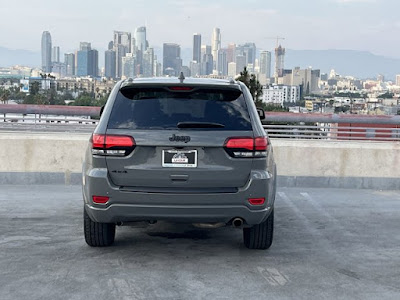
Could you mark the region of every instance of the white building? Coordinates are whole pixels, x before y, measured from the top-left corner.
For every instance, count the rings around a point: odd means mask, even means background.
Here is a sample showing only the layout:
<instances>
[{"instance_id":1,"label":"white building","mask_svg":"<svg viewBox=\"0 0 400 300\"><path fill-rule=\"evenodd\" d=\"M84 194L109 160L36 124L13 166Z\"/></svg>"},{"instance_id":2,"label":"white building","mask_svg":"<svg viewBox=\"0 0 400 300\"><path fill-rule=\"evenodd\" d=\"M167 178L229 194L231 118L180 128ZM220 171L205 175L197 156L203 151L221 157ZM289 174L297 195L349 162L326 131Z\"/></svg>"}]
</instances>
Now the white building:
<instances>
[{"instance_id":1,"label":"white building","mask_svg":"<svg viewBox=\"0 0 400 300\"><path fill-rule=\"evenodd\" d=\"M235 62L231 62L229 63L228 64L228 77L230 77L235 78L237 74L237 69L236 64Z\"/></svg>"},{"instance_id":2,"label":"white building","mask_svg":"<svg viewBox=\"0 0 400 300\"><path fill-rule=\"evenodd\" d=\"M300 88L299 86L277 85L272 85L274 86L264 87L263 90L263 102L267 104L278 104L282 106L283 106L284 102L292 102L294 103L300 100Z\"/></svg>"},{"instance_id":3,"label":"white building","mask_svg":"<svg viewBox=\"0 0 400 300\"><path fill-rule=\"evenodd\" d=\"M400 86L400 75L396 75L396 86Z\"/></svg>"}]
</instances>

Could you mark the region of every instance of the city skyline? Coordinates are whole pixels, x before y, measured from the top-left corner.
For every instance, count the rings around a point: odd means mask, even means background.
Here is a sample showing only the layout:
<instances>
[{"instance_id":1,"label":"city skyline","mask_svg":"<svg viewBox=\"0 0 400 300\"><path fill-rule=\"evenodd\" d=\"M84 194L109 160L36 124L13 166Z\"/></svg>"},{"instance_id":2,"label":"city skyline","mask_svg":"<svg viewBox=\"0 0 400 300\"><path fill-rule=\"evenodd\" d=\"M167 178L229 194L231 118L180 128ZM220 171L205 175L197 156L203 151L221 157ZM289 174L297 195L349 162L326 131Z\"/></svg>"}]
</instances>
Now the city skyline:
<instances>
[{"instance_id":1,"label":"city skyline","mask_svg":"<svg viewBox=\"0 0 400 300\"><path fill-rule=\"evenodd\" d=\"M242 44L251 41L255 42L258 48L269 50L274 48L275 42L267 38L278 35L286 37L285 46L291 49L343 49L362 50L390 57L400 57L397 49L400 43L395 37L400 29L400 23L395 12L400 5L396 0L311 0L306 3L290 0L278 2L253 0L245 3L234 0L229 2L223 0L219 4L209 1L158 1L151 6L144 1L135 1L134 5L122 1L120 5L106 9L97 2L89 1L83 3L72 0L68 6L43 1L39 4L26 1L0 4L4 17L0 21L0 26L9 29L1 33L2 40L0 46L13 49L39 50L38 35L44 31L51 31L54 45L60 46L64 53L73 51L76 41L90 40L93 47L102 51L107 49L105 42L114 30L134 32L136 27L147 26L147 36L152 36L150 47L159 46L167 42L177 43L184 48L191 47L193 32L201 32L203 44L211 44L213 27L218 27L224 33L221 42L222 48L232 42ZM15 11L18 11L16 24ZM23 37L16 40L17 35ZM204 23L204 16L208 21Z\"/></svg>"}]
</instances>

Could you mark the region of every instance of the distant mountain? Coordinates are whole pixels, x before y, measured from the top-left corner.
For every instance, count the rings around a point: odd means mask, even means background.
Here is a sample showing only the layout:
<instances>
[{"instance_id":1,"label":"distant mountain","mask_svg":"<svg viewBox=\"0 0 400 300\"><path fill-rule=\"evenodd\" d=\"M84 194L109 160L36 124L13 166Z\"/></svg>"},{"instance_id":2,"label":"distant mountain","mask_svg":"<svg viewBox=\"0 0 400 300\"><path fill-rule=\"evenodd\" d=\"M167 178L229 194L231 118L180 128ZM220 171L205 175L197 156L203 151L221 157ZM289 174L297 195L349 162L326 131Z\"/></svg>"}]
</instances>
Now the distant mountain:
<instances>
[{"instance_id":1,"label":"distant mountain","mask_svg":"<svg viewBox=\"0 0 400 300\"><path fill-rule=\"evenodd\" d=\"M331 69L335 69L337 73L344 76L349 75L363 79L372 78L376 78L378 74L383 74L386 80L394 80L397 73L400 74L400 59L390 58L373 54L365 51L343 50L293 50L287 49L285 57L285 68L292 68L298 66L305 68L311 66L315 69L320 69L322 73L329 73Z\"/></svg>"},{"instance_id":2,"label":"distant mountain","mask_svg":"<svg viewBox=\"0 0 400 300\"><path fill-rule=\"evenodd\" d=\"M16 65L20 65L32 67L39 67L41 64L41 56L40 52L36 52L27 50L20 50L8 49L0 46L0 67L8 67Z\"/></svg>"}]
</instances>

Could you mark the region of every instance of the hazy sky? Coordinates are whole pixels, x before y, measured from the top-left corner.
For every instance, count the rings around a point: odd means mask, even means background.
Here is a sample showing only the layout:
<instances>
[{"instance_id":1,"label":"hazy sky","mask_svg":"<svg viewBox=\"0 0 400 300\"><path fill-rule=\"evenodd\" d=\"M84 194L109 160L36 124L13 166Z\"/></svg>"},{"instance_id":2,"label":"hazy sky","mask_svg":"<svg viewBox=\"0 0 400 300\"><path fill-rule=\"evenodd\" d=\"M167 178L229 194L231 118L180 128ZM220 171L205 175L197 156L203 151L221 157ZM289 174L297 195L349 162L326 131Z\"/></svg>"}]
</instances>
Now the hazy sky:
<instances>
[{"instance_id":1,"label":"hazy sky","mask_svg":"<svg viewBox=\"0 0 400 300\"><path fill-rule=\"evenodd\" d=\"M279 35L285 37L284 45L291 49L343 49L364 50L387 56L400 58L400 0L241 0L165 0L129 0L108 1L98 0L70 0L66 1L44 0L22 0L14 1L0 0L0 46L16 49L40 50L41 31L48 30L52 33L53 45L60 45L62 52L77 49L80 41L92 42L92 46L99 49L104 49L112 38L113 30L133 31L137 27L147 24L147 34L150 46L161 46L163 42L174 42L186 47L191 47L193 33L197 32L202 34L202 43L210 44L213 26L221 28L223 46L230 42L241 43L254 40L258 48L271 50L276 42L267 38Z\"/></svg>"}]
</instances>

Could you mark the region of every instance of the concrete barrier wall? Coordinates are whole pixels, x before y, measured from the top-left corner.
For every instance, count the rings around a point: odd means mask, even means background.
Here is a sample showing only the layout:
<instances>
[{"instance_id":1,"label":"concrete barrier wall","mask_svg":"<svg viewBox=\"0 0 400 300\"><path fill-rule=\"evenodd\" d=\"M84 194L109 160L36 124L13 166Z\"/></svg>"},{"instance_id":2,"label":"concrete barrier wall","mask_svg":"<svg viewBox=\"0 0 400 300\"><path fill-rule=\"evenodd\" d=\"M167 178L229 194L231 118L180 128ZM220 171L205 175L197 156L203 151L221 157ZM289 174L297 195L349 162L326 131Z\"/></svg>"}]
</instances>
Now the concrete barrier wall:
<instances>
[{"instance_id":1,"label":"concrete barrier wall","mask_svg":"<svg viewBox=\"0 0 400 300\"><path fill-rule=\"evenodd\" d=\"M278 168L279 179L277 184L285 186L330 187L353 188L400 189L400 143L378 142L295 140L276 139L272 141L274 148L274 153ZM80 184L81 176L81 168L84 152L91 134L59 133L0 133L0 184Z\"/></svg>"}]
</instances>

